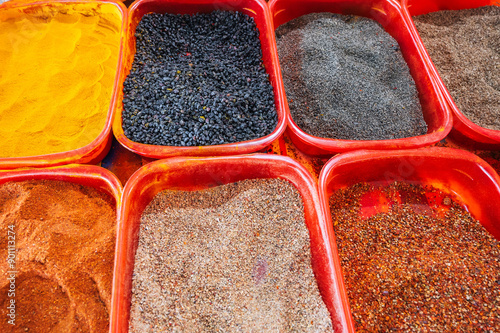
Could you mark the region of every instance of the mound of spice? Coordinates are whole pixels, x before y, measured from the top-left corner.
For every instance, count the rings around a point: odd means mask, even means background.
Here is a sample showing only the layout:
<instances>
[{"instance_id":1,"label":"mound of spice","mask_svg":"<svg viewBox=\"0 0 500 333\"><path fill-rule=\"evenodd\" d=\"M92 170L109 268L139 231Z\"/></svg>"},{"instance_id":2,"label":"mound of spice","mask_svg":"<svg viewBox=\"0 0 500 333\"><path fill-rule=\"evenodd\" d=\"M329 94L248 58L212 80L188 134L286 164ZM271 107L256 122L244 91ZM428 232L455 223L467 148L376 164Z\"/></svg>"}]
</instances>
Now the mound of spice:
<instances>
[{"instance_id":1,"label":"mound of spice","mask_svg":"<svg viewBox=\"0 0 500 333\"><path fill-rule=\"evenodd\" d=\"M203 146L230 143L255 139L270 134L277 126L277 115L275 107L273 89L263 65L259 33L253 18L238 12L215 11L208 14L182 15L164 14L148 14L143 17L136 30L136 52L131 71L125 81L122 118L124 133L131 140L145 144L175 146Z\"/></svg>"},{"instance_id":2,"label":"mound of spice","mask_svg":"<svg viewBox=\"0 0 500 333\"><path fill-rule=\"evenodd\" d=\"M10 182L0 185L0 224L1 228L0 243L4 245L0 250L0 317L0 332L105 332L109 330L109 316L111 297L116 229L116 204L112 198L92 188L61 181L40 180L36 181ZM13 241L16 252L14 262L7 262L12 248L7 241ZM15 310L14 324L7 322L13 318L8 316L13 299ZM15 270L14 287L8 278Z\"/></svg>"},{"instance_id":3,"label":"mound of spice","mask_svg":"<svg viewBox=\"0 0 500 333\"><path fill-rule=\"evenodd\" d=\"M314 13L299 17L280 26L276 31L277 46L288 103L293 120L304 132L318 137L349 140L378 140L404 138L426 134L427 126L424 120L415 84L397 43L376 21L366 18L327 13Z\"/></svg>"},{"instance_id":4,"label":"mound of spice","mask_svg":"<svg viewBox=\"0 0 500 333\"><path fill-rule=\"evenodd\" d=\"M158 332L166 330L188 332L233 332L237 331L282 332L333 332L330 314L321 298L311 266L309 234L305 223L301 196L291 184L283 180L273 179L269 180L248 180L196 192L166 191L159 193L144 211L141 220L138 249L135 258L131 307L130 332Z\"/></svg>"},{"instance_id":5,"label":"mound of spice","mask_svg":"<svg viewBox=\"0 0 500 333\"><path fill-rule=\"evenodd\" d=\"M431 58L456 105L465 116L478 125L489 129L500 130L500 6L486 6L472 9L451 11L446 10L413 17L417 29Z\"/></svg>"},{"instance_id":6,"label":"mound of spice","mask_svg":"<svg viewBox=\"0 0 500 333\"><path fill-rule=\"evenodd\" d=\"M500 242L485 230L479 222L449 196L434 188L396 182L386 187L377 187L373 185L362 183L335 192L330 199L330 206L345 283L357 331L449 332L454 331L497 332L500 328ZM366 214L375 206L386 207L376 214Z\"/></svg>"},{"instance_id":7,"label":"mound of spice","mask_svg":"<svg viewBox=\"0 0 500 333\"><path fill-rule=\"evenodd\" d=\"M80 4L68 4L58 3L0 10L0 138L0 157L13 157L32 156L63 152L83 147L91 143L103 131L110 106L118 63L122 17L116 6L89 2Z\"/></svg>"}]
</instances>

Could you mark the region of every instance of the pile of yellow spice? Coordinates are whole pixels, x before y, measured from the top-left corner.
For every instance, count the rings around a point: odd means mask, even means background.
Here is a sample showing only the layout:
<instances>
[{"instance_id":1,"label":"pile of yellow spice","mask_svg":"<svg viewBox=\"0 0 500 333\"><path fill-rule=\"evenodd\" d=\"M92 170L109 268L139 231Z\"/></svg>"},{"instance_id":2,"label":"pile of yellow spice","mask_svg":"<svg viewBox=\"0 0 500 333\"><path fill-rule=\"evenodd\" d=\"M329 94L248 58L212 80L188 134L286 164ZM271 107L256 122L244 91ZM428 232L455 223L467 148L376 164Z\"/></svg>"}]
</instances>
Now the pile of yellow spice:
<instances>
[{"instance_id":1,"label":"pile of yellow spice","mask_svg":"<svg viewBox=\"0 0 500 333\"><path fill-rule=\"evenodd\" d=\"M111 4L85 3L75 4L54 3L47 5L0 9L0 136L0 158L34 156L56 153L82 148L94 141L104 128L110 107L118 65L120 46L122 16L118 8Z\"/></svg>"}]
</instances>

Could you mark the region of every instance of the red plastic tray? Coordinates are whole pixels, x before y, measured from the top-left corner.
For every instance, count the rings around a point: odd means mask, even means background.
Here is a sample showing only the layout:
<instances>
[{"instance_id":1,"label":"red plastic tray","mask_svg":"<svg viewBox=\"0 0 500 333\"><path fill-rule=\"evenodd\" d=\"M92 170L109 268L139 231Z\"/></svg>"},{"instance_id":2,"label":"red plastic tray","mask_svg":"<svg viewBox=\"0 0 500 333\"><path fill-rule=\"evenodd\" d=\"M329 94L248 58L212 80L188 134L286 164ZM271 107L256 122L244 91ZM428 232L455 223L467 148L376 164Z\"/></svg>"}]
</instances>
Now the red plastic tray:
<instances>
[{"instance_id":1,"label":"red plastic tray","mask_svg":"<svg viewBox=\"0 0 500 333\"><path fill-rule=\"evenodd\" d=\"M317 0L305 2L301 0L271 0L269 4L275 30L279 26L297 17L315 12L328 12L344 14L352 14L367 17L375 20L393 37L398 41L402 53L409 67L416 84L423 111L423 115L428 127L428 133L420 136L389 140L343 140L322 138L310 135L301 130L292 119L286 102L287 114L288 132L292 141L299 149L308 154L318 156L360 149L375 149L380 150L389 149L416 148L430 145L439 141L447 135L452 126L450 112L448 107L432 77L431 72L425 60L425 55L421 53L415 41L417 37L408 27L407 23L403 18L401 6L396 1L388 0Z\"/></svg>"},{"instance_id":2,"label":"red plastic tray","mask_svg":"<svg viewBox=\"0 0 500 333\"><path fill-rule=\"evenodd\" d=\"M242 0L236 1L226 0L137 0L130 7L124 65L119 82L123 83L131 68L135 52L135 30L142 17L150 12L159 13L186 14L205 13L217 10L238 11L253 17L260 32L263 61L271 83L274 89L274 96L278 119L278 124L274 131L267 136L252 140L220 145L187 147L175 146L163 146L138 143L128 139L124 134L122 124L123 94L121 89L115 113L115 119L113 125L113 132L118 141L131 151L146 157L155 159L181 155L186 156L209 156L252 153L263 149L276 139L284 132L286 125L285 119L284 90L278 66L278 60L275 40L267 4L262 0Z\"/></svg>"},{"instance_id":3,"label":"red plastic tray","mask_svg":"<svg viewBox=\"0 0 500 333\"><path fill-rule=\"evenodd\" d=\"M496 0L457 0L453 1L439 0L402 0L403 12L406 21L411 30L417 35L416 42L421 49L421 52L425 54L426 61L428 62L435 80L442 92L452 111L453 117L453 128L449 135L459 142L478 149L500 149L500 130L493 130L482 127L474 123L465 116L459 109L453 100L430 58L421 39L420 38L412 20L411 16L424 14L441 10L455 10L468 9L490 5L500 6L500 2Z\"/></svg>"},{"instance_id":4,"label":"red plastic tray","mask_svg":"<svg viewBox=\"0 0 500 333\"><path fill-rule=\"evenodd\" d=\"M64 4L93 2L111 4L117 8L122 16L120 55L119 53L113 92L104 128L100 134L89 144L83 147L69 151L51 154L35 156L4 158L0 158L0 169L11 169L27 167L46 167L62 165L73 163L85 163L96 164L101 161L108 152L111 146L111 128L118 90L119 84L119 74L122 67L122 52L124 44L125 29L128 13L127 9L122 2L114 0L87 1L83 0L75 1L57 0L37 1L31 2L24 0L19 0L15 1L8 1L0 5L0 10L14 8L24 8L32 6L52 6L55 4L64 3Z\"/></svg>"},{"instance_id":5,"label":"red plastic tray","mask_svg":"<svg viewBox=\"0 0 500 333\"><path fill-rule=\"evenodd\" d=\"M358 151L337 155L327 162L321 172L319 182L319 191L321 203L328 224L332 225L329 204L329 198L335 191L361 182L366 182L385 185L398 181L430 185L450 194L468 210L496 239L500 239L500 177L491 166L474 154L461 150L434 147L421 149L385 151ZM340 270L339 257L334 257L336 269ZM343 279L341 275L339 282L344 290Z\"/></svg>"},{"instance_id":6,"label":"red plastic tray","mask_svg":"<svg viewBox=\"0 0 500 333\"><path fill-rule=\"evenodd\" d=\"M183 190L200 190L219 185L255 178L279 178L288 180L297 187L304 201L305 220L310 234L311 244L312 266L324 301L331 315L335 332L346 332L351 330L347 304L343 289L338 289L340 272L333 264L333 258L337 257L332 241L333 229L331 224L326 224L320 204L316 184L305 168L290 158L276 155L256 154L242 156L194 158L186 157L177 157L153 162L139 169L130 179L125 186L122 209L122 219L118 233L117 254L115 259L116 267L114 279L115 292L113 296L111 315L112 319L111 332L127 332L130 313L131 292L135 253L137 249L140 225L140 218L144 209L158 192L166 189Z\"/></svg>"},{"instance_id":7,"label":"red plastic tray","mask_svg":"<svg viewBox=\"0 0 500 333\"><path fill-rule=\"evenodd\" d=\"M8 170L0 171L0 185L12 181L39 180L55 180L69 182L91 187L96 189L111 196L115 201L117 216L117 229L120 222L120 218L122 191L122 186L120 182L113 173L103 168L97 166L83 165L69 165L57 167L32 169L16 170ZM115 286L113 285L112 294L114 294ZM115 263L114 274L116 271L116 261Z\"/></svg>"}]
</instances>

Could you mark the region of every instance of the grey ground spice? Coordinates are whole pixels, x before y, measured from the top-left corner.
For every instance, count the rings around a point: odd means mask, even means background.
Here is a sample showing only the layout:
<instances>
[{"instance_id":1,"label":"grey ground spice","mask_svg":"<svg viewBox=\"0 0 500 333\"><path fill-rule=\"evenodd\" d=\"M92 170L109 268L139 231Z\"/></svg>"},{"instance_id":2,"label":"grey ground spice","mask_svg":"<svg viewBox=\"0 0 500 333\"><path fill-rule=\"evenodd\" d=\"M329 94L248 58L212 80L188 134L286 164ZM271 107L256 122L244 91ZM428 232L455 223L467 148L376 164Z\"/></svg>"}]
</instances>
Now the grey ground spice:
<instances>
[{"instance_id":1,"label":"grey ground spice","mask_svg":"<svg viewBox=\"0 0 500 333\"><path fill-rule=\"evenodd\" d=\"M261 180L244 181L195 192L165 191L158 194L143 212L134 268L130 326L130 332L158 332L162 331L189 332L234 332L238 331L253 332L283 331L310 332L329 332L333 330L330 315L321 298L311 266L309 233L305 224L302 200L297 190L287 181L277 179Z\"/></svg>"},{"instance_id":2,"label":"grey ground spice","mask_svg":"<svg viewBox=\"0 0 500 333\"><path fill-rule=\"evenodd\" d=\"M389 198L399 198L402 204L394 204L388 213L380 213L365 219L357 218L360 211L360 201L363 195L378 188L369 184L361 183L334 193L330 199L330 207L347 291L357 331L453 332L498 332L500 328L500 242L492 237L471 215L448 196L442 197L442 205L450 207L443 217L436 215L427 198L426 193L441 193L437 189L401 183L395 183L382 189Z\"/></svg>"},{"instance_id":3,"label":"grey ground spice","mask_svg":"<svg viewBox=\"0 0 500 333\"><path fill-rule=\"evenodd\" d=\"M500 7L494 6L487 6L473 9L450 11L440 11L413 17L417 29L431 58L456 105L465 116L478 125L489 129L500 130Z\"/></svg>"},{"instance_id":4,"label":"grey ground spice","mask_svg":"<svg viewBox=\"0 0 500 333\"><path fill-rule=\"evenodd\" d=\"M366 18L328 13L314 13L299 17L280 26L276 31L277 46L287 99L293 120L306 133L319 137L352 140L377 140L403 138L427 134L427 126L424 120L416 86L397 43L376 21Z\"/></svg>"}]
</instances>

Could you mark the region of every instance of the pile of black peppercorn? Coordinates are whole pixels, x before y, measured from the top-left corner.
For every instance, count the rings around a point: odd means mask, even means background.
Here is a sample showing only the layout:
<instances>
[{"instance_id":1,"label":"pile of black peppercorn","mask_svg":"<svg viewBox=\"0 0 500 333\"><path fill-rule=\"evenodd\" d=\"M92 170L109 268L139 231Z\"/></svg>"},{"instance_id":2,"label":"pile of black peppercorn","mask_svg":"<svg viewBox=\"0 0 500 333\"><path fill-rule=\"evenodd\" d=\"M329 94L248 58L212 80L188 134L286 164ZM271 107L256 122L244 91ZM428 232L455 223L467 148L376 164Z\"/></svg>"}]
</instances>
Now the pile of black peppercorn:
<instances>
[{"instance_id":1,"label":"pile of black peppercorn","mask_svg":"<svg viewBox=\"0 0 500 333\"><path fill-rule=\"evenodd\" d=\"M136 53L130 73L124 83L123 111L122 115L124 134L131 140L146 144L176 146L196 146L215 145L250 140L269 135L277 126L277 117L272 86L263 64L259 33L253 18L238 12L216 11L208 14L182 15L148 13L143 17L136 30Z\"/></svg>"}]
</instances>

